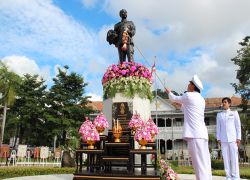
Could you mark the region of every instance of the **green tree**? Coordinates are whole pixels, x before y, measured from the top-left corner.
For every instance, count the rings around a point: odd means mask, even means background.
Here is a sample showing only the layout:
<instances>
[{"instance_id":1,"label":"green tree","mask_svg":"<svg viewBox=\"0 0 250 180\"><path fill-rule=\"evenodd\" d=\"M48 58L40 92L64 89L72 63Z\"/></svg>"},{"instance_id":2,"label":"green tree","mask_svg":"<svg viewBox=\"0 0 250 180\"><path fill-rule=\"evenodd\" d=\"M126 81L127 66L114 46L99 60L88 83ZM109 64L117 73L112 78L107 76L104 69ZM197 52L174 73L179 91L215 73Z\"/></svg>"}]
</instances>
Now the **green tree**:
<instances>
[{"instance_id":1,"label":"green tree","mask_svg":"<svg viewBox=\"0 0 250 180\"><path fill-rule=\"evenodd\" d=\"M164 99L168 99L169 98L167 93L165 92L167 91L163 91L162 89L159 89L155 90L152 92L155 98L156 94L162 98ZM156 91L157 91L157 92L156 93Z\"/></svg>"},{"instance_id":2,"label":"green tree","mask_svg":"<svg viewBox=\"0 0 250 180\"><path fill-rule=\"evenodd\" d=\"M234 63L236 65L239 67L237 71L237 75L236 77L239 81L239 83L232 83L232 85L235 89L236 93L238 93L241 95L242 101L243 110L246 110L247 108L248 101L250 100L250 40L250 36L247 36L243 39L244 40L238 43L241 45L241 49L240 49L236 52L238 53L237 56L232 59L231 59Z\"/></svg>"},{"instance_id":3,"label":"green tree","mask_svg":"<svg viewBox=\"0 0 250 180\"><path fill-rule=\"evenodd\" d=\"M19 143L23 143L35 145L47 145L47 140L46 121L44 117L46 110L45 102L46 100L46 88L45 81L37 75L24 74L23 81L18 91L18 97L13 107L11 112L12 116L12 121L8 125L8 130L12 131L11 128L16 127L14 133L13 131L8 134L12 137L15 136L19 136Z\"/></svg>"},{"instance_id":4,"label":"green tree","mask_svg":"<svg viewBox=\"0 0 250 180\"><path fill-rule=\"evenodd\" d=\"M48 127L54 127L52 131L58 137L60 141L60 145L65 145L66 136L70 136L78 134L78 129L84 118L84 114L87 114L91 111L85 106L88 102L88 96L84 96L86 84L82 76L74 72L68 73L69 66L64 66L64 69L58 68L58 72L57 77L53 79L54 83L51 88L49 94L49 101L50 99L49 106L50 104L49 113L47 118L50 123Z\"/></svg>"},{"instance_id":5,"label":"green tree","mask_svg":"<svg viewBox=\"0 0 250 180\"><path fill-rule=\"evenodd\" d=\"M5 124L6 122L7 110L9 106L13 105L16 99L16 92L21 82L21 77L19 76L15 73L9 70L7 66L2 62L0 60L0 104L3 104L3 117L1 130L0 145L3 143L4 137Z\"/></svg>"},{"instance_id":6,"label":"green tree","mask_svg":"<svg viewBox=\"0 0 250 180\"><path fill-rule=\"evenodd\" d=\"M156 95L156 94L162 98L165 99L169 99L169 97L165 90L159 89L158 88L156 93L156 90L152 91L154 98ZM172 93L178 96L181 95L183 95L176 92L177 91L172 90Z\"/></svg>"},{"instance_id":7,"label":"green tree","mask_svg":"<svg viewBox=\"0 0 250 180\"><path fill-rule=\"evenodd\" d=\"M242 136L241 141L242 146L243 144L244 158L244 162L246 162L246 147L248 143L248 136L250 129L250 118L248 117L246 113L242 113L244 114L240 114L241 124L241 134L242 132L241 138Z\"/></svg>"}]
</instances>

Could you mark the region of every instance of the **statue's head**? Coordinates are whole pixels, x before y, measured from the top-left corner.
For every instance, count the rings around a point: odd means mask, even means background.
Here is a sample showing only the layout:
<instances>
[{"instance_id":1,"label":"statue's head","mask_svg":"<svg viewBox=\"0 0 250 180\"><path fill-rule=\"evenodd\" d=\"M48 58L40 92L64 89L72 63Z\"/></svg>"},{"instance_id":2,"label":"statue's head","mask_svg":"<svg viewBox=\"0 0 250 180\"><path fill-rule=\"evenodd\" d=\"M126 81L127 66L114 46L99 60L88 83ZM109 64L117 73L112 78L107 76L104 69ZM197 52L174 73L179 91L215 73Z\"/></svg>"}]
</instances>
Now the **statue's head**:
<instances>
[{"instance_id":1,"label":"statue's head","mask_svg":"<svg viewBox=\"0 0 250 180\"><path fill-rule=\"evenodd\" d=\"M120 10L120 14L119 12L121 18L124 19L128 18L127 17L127 11L124 9Z\"/></svg>"}]
</instances>

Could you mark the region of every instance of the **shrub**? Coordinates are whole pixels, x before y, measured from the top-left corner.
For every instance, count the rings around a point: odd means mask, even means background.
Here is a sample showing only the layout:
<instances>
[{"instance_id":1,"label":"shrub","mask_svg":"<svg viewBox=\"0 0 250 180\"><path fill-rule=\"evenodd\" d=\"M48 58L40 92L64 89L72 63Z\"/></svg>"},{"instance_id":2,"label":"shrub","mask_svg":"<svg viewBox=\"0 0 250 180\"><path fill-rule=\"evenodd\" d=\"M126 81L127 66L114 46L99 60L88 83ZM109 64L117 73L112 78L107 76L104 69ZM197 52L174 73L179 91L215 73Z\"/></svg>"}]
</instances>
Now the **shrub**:
<instances>
[{"instance_id":1,"label":"shrub","mask_svg":"<svg viewBox=\"0 0 250 180\"><path fill-rule=\"evenodd\" d=\"M212 160L211 163L212 169L217 170L224 170L224 164L223 160Z\"/></svg>"},{"instance_id":2,"label":"shrub","mask_svg":"<svg viewBox=\"0 0 250 180\"><path fill-rule=\"evenodd\" d=\"M10 178L24 176L31 176L40 175L57 174L72 174L75 172L75 168L68 168L50 167L42 167L32 166L34 167L28 166L30 167L1 167L0 170L0 179Z\"/></svg>"}]
</instances>

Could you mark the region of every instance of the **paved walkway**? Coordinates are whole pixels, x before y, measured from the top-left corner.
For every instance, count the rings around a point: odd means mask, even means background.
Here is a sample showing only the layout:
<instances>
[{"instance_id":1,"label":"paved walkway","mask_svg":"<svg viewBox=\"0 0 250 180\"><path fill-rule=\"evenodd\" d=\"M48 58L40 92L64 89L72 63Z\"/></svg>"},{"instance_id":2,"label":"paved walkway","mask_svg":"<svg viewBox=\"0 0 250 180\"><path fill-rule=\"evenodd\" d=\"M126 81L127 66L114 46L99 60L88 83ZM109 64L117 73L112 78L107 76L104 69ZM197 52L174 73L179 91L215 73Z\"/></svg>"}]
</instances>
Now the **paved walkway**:
<instances>
[{"instance_id":1,"label":"paved walkway","mask_svg":"<svg viewBox=\"0 0 250 180\"><path fill-rule=\"evenodd\" d=\"M32 179L39 180L72 180L73 178L73 174L61 174L57 175L49 175L35 176L35 179L34 176L19 177L6 179L7 180L34 180ZM195 180L195 176L192 174L179 174L179 176L180 180ZM220 176L213 176L213 180L224 180L227 178Z\"/></svg>"}]
</instances>

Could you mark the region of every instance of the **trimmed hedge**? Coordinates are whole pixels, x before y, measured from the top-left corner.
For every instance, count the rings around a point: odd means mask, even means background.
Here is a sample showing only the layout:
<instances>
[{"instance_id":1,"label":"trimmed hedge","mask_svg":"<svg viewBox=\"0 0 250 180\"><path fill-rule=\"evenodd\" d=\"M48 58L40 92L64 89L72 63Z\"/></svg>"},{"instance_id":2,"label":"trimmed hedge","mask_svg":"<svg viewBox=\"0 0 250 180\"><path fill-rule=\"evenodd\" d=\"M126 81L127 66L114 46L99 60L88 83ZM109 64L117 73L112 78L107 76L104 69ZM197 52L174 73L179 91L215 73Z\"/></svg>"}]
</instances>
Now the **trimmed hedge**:
<instances>
[{"instance_id":1,"label":"trimmed hedge","mask_svg":"<svg viewBox=\"0 0 250 180\"><path fill-rule=\"evenodd\" d=\"M0 167L0 179L10 178L24 176L33 176L40 175L59 174L72 174L75 172L75 168L68 168L50 167L30 166L27 166L23 167ZM193 174L194 172L193 168L190 166L177 166L173 165L175 162L172 165L175 172L179 174ZM240 172L241 178L250 179L250 174L249 167L240 167ZM225 176L225 174L224 170L213 170L212 173L213 175L218 176Z\"/></svg>"},{"instance_id":2,"label":"trimmed hedge","mask_svg":"<svg viewBox=\"0 0 250 180\"><path fill-rule=\"evenodd\" d=\"M211 162L211 166L213 170L224 170L224 164L223 160L212 160Z\"/></svg>"},{"instance_id":3,"label":"trimmed hedge","mask_svg":"<svg viewBox=\"0 0 250 180\"><path fill-rule=\"evenodd\" d=\"M72 174L75 172L75 168L68 168L50 167L30 166L26 166L24 167L1 167L0 170L0 179L10 178L24 176L32 176L41 175L58 174Z\"/></svg>"}]
</instances>

